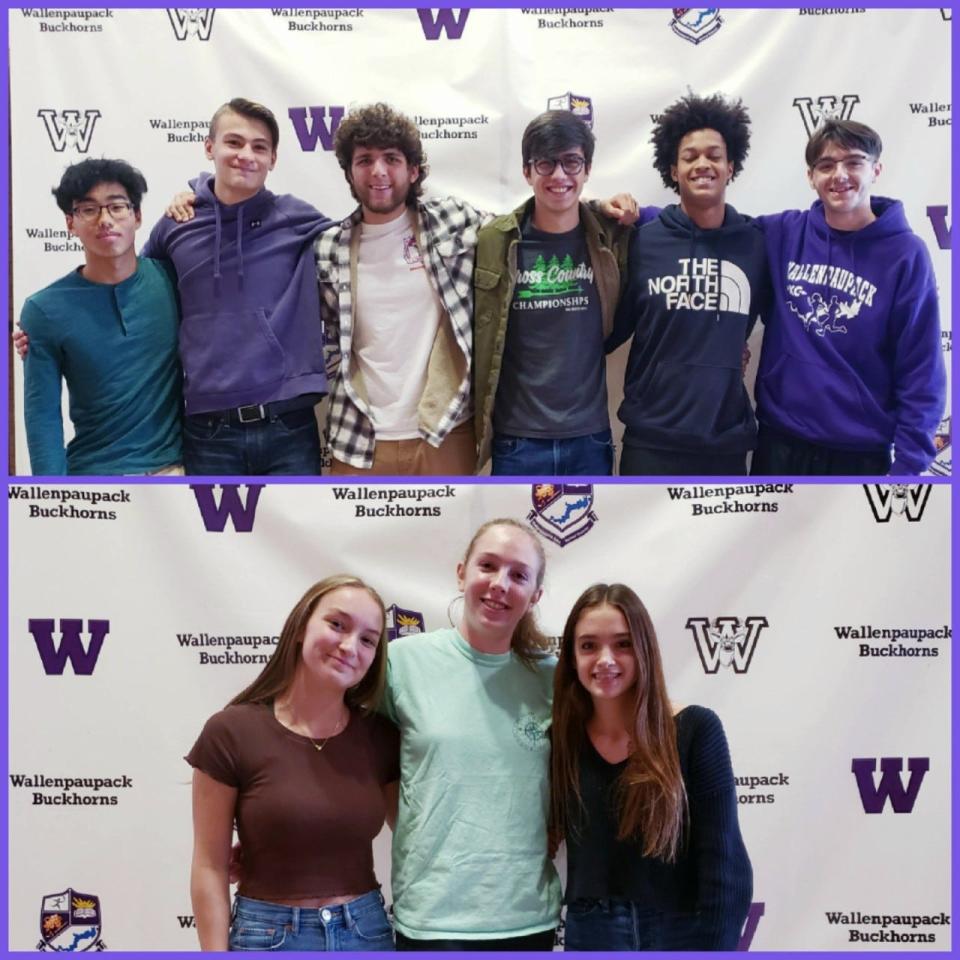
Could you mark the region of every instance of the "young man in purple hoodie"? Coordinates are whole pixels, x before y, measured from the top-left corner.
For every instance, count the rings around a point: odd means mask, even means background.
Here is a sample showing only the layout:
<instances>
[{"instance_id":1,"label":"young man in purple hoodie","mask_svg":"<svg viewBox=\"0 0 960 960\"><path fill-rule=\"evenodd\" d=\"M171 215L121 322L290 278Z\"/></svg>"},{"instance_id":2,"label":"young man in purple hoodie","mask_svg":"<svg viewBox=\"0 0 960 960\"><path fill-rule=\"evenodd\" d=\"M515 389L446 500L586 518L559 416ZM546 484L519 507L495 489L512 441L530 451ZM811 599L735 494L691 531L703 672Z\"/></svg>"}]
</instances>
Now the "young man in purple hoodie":
<instances>
[{"instance_id":1,"label":"young man in purple hoodie","mask_svg":"<svg viewBox=\"0 0 960 960\"><path fill-rule=\"evenodd\" d=\"M320 474L321 448L314 407L327 391L319 316L319 301L312 242L332 222L310 205L290 195L278 196L265 189L265 179L276 163L279 128L273 113L259 103L237 98L221 106L213 116L204 151L214 165L214 176L204 173L189 183L196 195L194 217L181 223L165 216L155 226L141 255L171 260L177 273L182 312L180 355L184 373L184 463L188 474L215 475Z\"/></svg>"},{"instance_id":2,"label":"young man in purple hoodie","mask_svg":"<svg viewBox=\"0 0 960 960\"><path fill-rule=\"evenodd\" d=\"M815 131L806 148L809 181L819 198L810 209L761 217L773 279L775 306L765 326L756 390L760 441L751 467L754 475L916 475L926 470L935 456L934 436L944 410L946 389L935 278L927 248L908 226L901 202L870 195L881 170L881 139L875 131L860 122L828 119Z\"/></svg>"}]
</instances>

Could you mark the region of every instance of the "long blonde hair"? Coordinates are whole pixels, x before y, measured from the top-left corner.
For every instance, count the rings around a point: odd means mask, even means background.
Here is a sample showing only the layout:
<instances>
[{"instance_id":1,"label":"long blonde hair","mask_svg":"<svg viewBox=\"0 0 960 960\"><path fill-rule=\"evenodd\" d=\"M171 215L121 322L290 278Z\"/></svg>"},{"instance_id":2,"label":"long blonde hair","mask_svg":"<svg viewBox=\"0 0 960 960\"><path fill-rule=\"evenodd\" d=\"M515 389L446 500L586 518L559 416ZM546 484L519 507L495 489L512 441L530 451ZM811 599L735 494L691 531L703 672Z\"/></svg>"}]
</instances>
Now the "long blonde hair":
<instances>
[{"instance_id":1,"label":"long blonde hair","mask_svg":"<svg viewBox=\"0 0 960 960\"><path fill-rule=\"evenodd\" d=\"M585 814L579 780L579 759L586 744L586 724L593 712L593 701L577 676L575 653L575 630L583 611L606 604L619 609L625 618L633 644L636 666L631 752L616 789L619 813L618 840L640 839L643 855L671 862L676 860L687 811L686 793L680 767L674 716L669 702L655 630L646 607L633 590L623 584L596 584L587 589L576 601L564 627L554 685L551 769L551 828L562 838Z\"/></svg>"},{"instance_id":2,"label":"long blonde hair","mask_svg":"<svg viewBox=\"0 0 960 960\"><path fill-rule=\"evenodd\" d=\"M326 578L312 585L303 595L286 618L278 643L270 659L256 679L232 699L228 705L248 703L271 703L290 688L301 656L301 648L307 624L320 600L329 593L343 587L351 587L363 590L374 600L381 612L383 625L373 662L359 683L347 691L344 699L347 705L371 712L380 701L385 686L387 655L386 617L384 603L376 591L359 578L345 574L337 574Z\"/></svg>"}]
</instances>

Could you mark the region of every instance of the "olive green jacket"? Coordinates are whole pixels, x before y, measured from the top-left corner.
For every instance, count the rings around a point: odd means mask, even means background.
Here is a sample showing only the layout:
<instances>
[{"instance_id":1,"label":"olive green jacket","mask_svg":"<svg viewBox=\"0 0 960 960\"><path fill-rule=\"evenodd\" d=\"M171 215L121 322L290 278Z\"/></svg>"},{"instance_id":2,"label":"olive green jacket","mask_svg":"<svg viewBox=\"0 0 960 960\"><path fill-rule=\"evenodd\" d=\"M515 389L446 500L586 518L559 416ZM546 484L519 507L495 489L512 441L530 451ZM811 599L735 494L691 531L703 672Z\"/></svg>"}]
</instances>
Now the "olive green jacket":
<instances>
[{"instance_id":1,"label":"olive green jacket","mask_svg":"<svg viewBox=\"0 0 960 960\"><path fill-rule=\"evenodd\" d=\"M533 210L532 198L513 212L496 218L480 230L474 272L474 376L473 380L475 423L478 451L477 473L490 457L492 441L492 414L500 375L510 307L517 274L517 251L523 220ZM585 230L587 247L600 300L604 339L611 332L617 303L625 282L628 248L632 230L594 211L593 207L580 202L580 218Z\"/></svg>"}]
</instances>

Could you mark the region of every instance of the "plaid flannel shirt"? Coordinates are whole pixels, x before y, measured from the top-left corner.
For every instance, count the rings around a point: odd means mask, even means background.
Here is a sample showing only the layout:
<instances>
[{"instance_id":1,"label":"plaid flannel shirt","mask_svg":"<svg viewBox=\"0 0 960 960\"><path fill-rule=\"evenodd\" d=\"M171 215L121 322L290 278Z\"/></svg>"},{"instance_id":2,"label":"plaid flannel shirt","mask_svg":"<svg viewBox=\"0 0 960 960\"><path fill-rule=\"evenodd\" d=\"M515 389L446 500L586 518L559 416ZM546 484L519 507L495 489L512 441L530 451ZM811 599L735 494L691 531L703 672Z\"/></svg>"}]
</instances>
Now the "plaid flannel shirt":
<instances>
[{"instance_id":1,"label":"plaid flannel shirt","mask_svg":"<svg viewBox=\"0 0 960 960\"><path fill-rule=\"evenodd\" d=\"M354 229L363 220L360 207L337 227L322 233L314 245L320 289L326 367L329 384L329 441L334 458L358 468L372 468L376 439L369 406L351 381L355 370L352 349L354 327L351 246ZM490 217L455 197L418 202L416 213L417 242L432 282L449 319L455 340L465 359L465 375L435 427L419 424L420 436L437 448L452 429L471 414L473 284L472 280L478 229Z\"/></svg>"}]
</instances>

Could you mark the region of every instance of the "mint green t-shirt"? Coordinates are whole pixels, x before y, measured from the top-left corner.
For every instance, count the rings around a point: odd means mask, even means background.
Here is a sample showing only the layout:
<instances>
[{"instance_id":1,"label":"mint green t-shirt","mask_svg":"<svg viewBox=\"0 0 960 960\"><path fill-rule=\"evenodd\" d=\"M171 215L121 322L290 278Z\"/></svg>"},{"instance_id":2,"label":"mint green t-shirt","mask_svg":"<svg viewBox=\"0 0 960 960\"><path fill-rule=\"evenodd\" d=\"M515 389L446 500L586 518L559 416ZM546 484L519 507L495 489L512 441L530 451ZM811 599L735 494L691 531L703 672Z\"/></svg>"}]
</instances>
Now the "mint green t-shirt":
<instances>
[{"instance_id":1,"label":"mint green t-shirt","mask_svg":"<svg viewBox=\"0 0 960 960\"><path fill-rule=\"evenodd\" d=\"M547 853L551 700L555 659L546 657L531 670L512 654L484 654L472 649L456 630L446 629L427 634L402 637L390 643L384 711L401 730L401 772L398 820L392 847L393 910L397 929L408 937L423 939L476 939L523 936L558 925L561 896L560 881Z\"/></svg>"}]
</instances>

